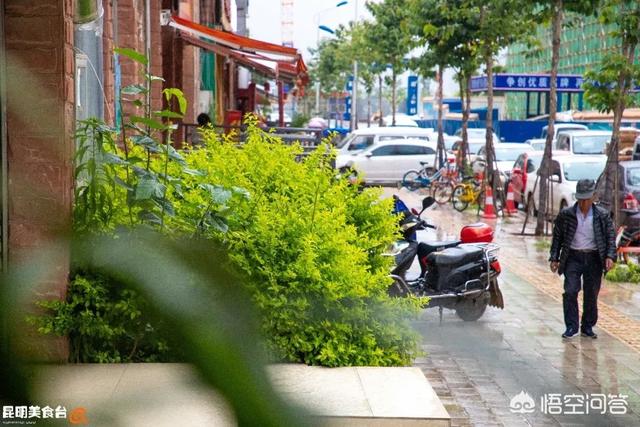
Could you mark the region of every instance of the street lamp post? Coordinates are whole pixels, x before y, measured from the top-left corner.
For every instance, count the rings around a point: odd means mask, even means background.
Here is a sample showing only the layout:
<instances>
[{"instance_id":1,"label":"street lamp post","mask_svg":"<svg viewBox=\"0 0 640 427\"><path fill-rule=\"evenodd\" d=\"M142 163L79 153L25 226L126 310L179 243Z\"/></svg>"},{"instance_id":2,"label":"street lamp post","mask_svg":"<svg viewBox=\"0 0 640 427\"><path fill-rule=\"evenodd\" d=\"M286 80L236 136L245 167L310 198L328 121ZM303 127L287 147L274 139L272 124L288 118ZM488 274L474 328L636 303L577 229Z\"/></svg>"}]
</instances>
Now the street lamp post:
<instances>
[{"instance_id":1,"label":"street lamp post","mask_svg":"<svg viewBox=\"0 0 640 427\"><path fill-rule=\"evenodd\" d=\"M357 101L358 91L358 64L357 60L354 60L353 65L353 73L354 77L352 93L352 100L351 111L352 109L351 118L351 130L357 129L358 123ZM354 25L355 26L358 20L358 0L355 0L355 4Z\"/></svg>"}]
</instances>

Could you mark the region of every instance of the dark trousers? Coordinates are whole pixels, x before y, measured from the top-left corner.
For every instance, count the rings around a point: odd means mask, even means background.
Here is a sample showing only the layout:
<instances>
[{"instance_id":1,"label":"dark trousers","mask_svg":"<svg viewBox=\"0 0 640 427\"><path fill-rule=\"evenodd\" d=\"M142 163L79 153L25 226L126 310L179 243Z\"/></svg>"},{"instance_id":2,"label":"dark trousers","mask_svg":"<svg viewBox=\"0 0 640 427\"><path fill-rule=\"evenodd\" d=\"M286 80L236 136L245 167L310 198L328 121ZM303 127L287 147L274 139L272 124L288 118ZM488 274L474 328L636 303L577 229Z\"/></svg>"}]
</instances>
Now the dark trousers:
<instances>
[{"instance_id":1,"label":"dark trousers","mask_svg":"<svg viewBox=\"0 0 640 427\"><path fill-rule=\"evenodd\" d=\"M584 288L582 322L581 323L583 330L592 328L596 324L598 315L597 308L597 299L600 288L603 271L602 261L597 251L587 252L582 252L570 250L564 273L565 278L564 285L563 303L565 324L567 328L577 331L579 326L579 319L578 296L582 286Z\"/></svg>"}]
</instances>

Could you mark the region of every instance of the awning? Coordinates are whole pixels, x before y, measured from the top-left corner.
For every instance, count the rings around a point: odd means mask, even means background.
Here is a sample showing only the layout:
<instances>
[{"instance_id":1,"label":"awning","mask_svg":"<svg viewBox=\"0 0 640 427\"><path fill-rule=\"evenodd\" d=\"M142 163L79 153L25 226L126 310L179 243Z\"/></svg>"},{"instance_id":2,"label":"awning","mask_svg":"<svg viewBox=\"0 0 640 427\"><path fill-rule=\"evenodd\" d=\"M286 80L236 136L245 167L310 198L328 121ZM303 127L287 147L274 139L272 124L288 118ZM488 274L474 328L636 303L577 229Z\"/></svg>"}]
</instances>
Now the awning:
<instances>
[{"instance_id":1,"label":"awning","mask_svg":"<svg viewBox=\"0 0 640 427\"><path fill-rule=\"evenodd\" d=\"M297 49L287 47L242 36L236 34L214 29L187 20L174 15L171 19L169 25L173 27L197 37L206 39L209 41L220 44L232 49L240 50L252 53L261 53L289 58L295 63L300 55Z\"/></svg>"},{"instance_id":2,"label":"awning","mask_svg":"<svg viewBox=\"0 0 640 427\"><path fill-rule=\"evenodd\" d=\"M230 58L248 68L272 78L286 81L299 85L304 85L308 83L307 67L297 49L278 45L210 28L173 15L169 25L179 30L181 38L188 43L226 57Z\"/></svg>"}]
</instances>

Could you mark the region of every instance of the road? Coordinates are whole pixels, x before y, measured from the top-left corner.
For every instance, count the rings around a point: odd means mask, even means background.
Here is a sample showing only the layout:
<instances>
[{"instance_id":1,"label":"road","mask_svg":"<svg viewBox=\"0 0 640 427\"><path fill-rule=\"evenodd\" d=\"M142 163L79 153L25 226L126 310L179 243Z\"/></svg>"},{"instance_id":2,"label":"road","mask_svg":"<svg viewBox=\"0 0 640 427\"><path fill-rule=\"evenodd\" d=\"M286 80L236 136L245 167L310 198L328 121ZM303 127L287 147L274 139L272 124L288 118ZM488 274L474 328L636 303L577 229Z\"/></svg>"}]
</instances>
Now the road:
<instances>
[{"instance_id":1,"label":"road","mask_svg":"<svg viewBox=\"0 0 640 427\"><path fill-rule=\"evenodd\" d=\"M425 356L416 360L415 365L421 368L451 414L454 426L579 426L640 426L640 304L640 286L603 283L600 301L600 321L595 329L600 336L596 340L580 337L564 341L560 336L564 329L561 300L562 280L547 270L548 249L535 246L536 238L517 235L522 226L522 217L494 222L496 241L501 247L500 258L503 269L500 280L505 302L504 311L491 307L478 322L463 322L451 311L445 310L442 324L439 323L438 309L426 310L415 326L424 338ZM439 227L436 238L456 237L463 224L477 221L475 215L457 213L447 206L428 211L427 217ZM510 409L511 399L522 392L528 394L536 405L530 413L515 413ZM419 207L421 196L401 190L386 188L383 195L399 194L410 207ZM614 402L621 394L624 401L620 407ZM543 402L550 402L545 411L542 407ZM626 414L614 413L626 410ZM603 401L607 408L602 410Z\"/></svg>"}]
</instances>

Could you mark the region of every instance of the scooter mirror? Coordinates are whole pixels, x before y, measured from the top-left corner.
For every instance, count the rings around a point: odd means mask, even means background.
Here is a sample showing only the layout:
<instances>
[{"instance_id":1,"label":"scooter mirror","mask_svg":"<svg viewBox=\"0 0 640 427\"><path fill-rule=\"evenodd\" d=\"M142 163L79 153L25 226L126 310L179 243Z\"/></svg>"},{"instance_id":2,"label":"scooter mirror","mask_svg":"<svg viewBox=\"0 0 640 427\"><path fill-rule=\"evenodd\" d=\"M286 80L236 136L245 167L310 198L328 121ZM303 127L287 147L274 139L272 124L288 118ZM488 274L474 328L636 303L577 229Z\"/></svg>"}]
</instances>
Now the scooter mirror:
<instances>
[{"instance_id":1,"label":"scooter mirror","mask_svg":"<svg viewBox=\"0 0 640 427\"><path fill-rule=\"evenodd\" d=\"M433 197L429 196L427 197L425 197L422 202L422 206L423 210L425 210L434 204L436 201Z\"/></svg>"}]
</instances>

